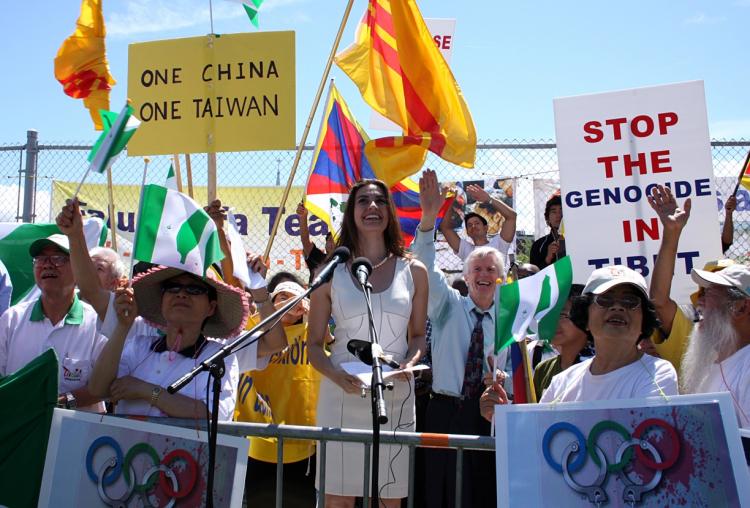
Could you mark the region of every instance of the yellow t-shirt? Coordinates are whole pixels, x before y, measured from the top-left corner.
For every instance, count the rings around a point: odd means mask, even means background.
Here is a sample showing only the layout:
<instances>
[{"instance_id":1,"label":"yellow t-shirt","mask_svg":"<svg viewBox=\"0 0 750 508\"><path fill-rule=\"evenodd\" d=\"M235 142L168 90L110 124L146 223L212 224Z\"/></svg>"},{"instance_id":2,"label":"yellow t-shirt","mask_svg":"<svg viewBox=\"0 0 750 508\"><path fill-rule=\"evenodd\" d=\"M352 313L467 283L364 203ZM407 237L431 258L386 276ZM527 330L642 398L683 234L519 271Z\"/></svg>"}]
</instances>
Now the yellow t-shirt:
<instances>
[{"instance_id":1,"label":"yellow t-shirt","mask_svg":"<svg viewBox=\"0 0 750 508\"><path fill-rule=\"evenodd\" d=\"M687 348L688 340L693 328L693 321L682 306L677 306L670 333L668 337L664 339L662 334L657 329L652 336L652 340L659 355L664 359L672 363L678 373L680 372L682 356Z\"/></svg>"},{"instance_id":2,"label":"yellow t-shirt","mask_svg":"<svg viewBox=\"0 0 750 508\"><path fill-rule=\"evenodd\" d=\"M265 370L242 373L239 380L238 399L234 417L235 421L314 426L316 421L316 408L321 375L310 363L307 350L307 323L284 327L289 346L283 351L272 356ZM249 456L257 460L273 463L277 461L277 438L249 437L250 441ZM286 439L283 444L283 463L297 462L308 457L315 453L315 441ZM257 324L257 318L250 317L248 329Z\"/></svg>"}]
</instances>

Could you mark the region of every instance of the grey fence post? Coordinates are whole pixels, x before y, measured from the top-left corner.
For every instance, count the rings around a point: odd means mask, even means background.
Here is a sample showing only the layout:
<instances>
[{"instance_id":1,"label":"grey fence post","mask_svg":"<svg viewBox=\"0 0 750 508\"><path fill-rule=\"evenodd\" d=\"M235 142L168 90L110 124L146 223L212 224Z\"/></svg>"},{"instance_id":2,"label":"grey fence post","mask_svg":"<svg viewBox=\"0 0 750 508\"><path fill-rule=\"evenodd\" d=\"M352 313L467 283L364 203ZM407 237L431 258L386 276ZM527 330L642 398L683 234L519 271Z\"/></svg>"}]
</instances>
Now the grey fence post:
<instances>
[{"instance_id":1,"label":"grey fence post","mask_svg":"<svg viewBox=\"0 0 750 508\"><path fill-rule=\"evenodd\" d=\"M27 130L26 155L26 165L24 183L24 197L22 217L23 222L28 223L34 222L35 218L35 197L37 169L38 147L38 134L36 130Z\"/></svg>"}]
</instances>

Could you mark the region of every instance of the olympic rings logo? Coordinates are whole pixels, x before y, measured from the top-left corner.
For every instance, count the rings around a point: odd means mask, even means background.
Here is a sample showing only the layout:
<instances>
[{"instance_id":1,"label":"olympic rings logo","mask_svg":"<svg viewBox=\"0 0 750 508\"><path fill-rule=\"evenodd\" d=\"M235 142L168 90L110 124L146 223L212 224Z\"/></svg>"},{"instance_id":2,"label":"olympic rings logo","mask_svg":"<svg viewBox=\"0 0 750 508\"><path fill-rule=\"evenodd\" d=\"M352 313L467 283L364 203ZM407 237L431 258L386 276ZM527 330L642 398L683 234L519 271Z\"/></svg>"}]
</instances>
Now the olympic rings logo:
<instances>
[{"instance_id":1,"label":"olympic rings logo","mask_svg":"<svg viewBox=\"0 0 750 508\"><path fill-rule=\"evenodd\" d=\"M579 428L569 422L558 422L550 426L544 434L542 444L544 459L551 468L562 475L567 485L597 506L607 502L608 498L604 485L609 473L616 473L624 485L623 500L632 506L641 501L643 495L659 486L664 471L674 466L680 455L681 439L676 429L664 420L657 418L649 418L640 423L631 434L623 425L611 420L600 421L592 427L586 439ZM613 432L622 438L613 461L608 460L603 450L598 444L599 437L606 432ZM641 464L654 472L651 479L644 483L636 483L625 469L633 463L634 457ZM589 485L580 485L572 475L582 469L589 458L598 469L597 478ZM661 447L671 452L670 456L664 456L653 443L645 439L646 434L653 428L660 429L670 446ZM572 439L564 448L559 461L552 454L552 442L557 436L563 434L571 435Z\"/></svg>"},{"instance_id":2,"label":"olympic rings logo","mask_svg":"<svg viewBox=\"0 0 750 508\"><path fill-rule=\"evenodd\" d=\"M172 499L162 508L172 508L178 499L186 497L194 490L199 474L199 466L196 460L186 449L173 449L160 460L159 455L149 443L140 442L132 446L125 454L117 441L109 436L101 436L93 441L86 454L86 472L91 481L96 484L100 498L108 505L117 508L125 508L128 501L134 493L140 496L144 507L152 507L148 498L147 493L153 490L158 480L160 489ZM137 483L133 460L140 455L144 455L151 459L152 465L144 473L140 483ZM94 456L101 448L110 448L113 454L101 467L98 472L94 470ZM105 490L123 476L126 487L125 493L117 498L111 498ZM180 459L186 466L183 482L179 482L177 476L171 466Z\"/></svg>"}]
</instances>

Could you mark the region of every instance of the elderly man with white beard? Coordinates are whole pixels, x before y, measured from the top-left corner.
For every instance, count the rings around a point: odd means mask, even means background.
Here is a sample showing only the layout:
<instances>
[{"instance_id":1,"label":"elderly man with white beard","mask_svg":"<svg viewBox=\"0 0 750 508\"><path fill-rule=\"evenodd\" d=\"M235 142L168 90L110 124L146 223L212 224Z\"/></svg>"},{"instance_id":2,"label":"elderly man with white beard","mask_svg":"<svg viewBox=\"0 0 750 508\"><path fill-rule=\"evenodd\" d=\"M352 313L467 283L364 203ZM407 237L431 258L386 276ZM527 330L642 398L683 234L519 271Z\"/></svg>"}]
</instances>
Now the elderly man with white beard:
<instances>
[{"instance_id":1,"label":"elderly man with white beard","mask_svg":"<svg viewBox=\"0 0 750 508\"><path fill-rule=\"evenodd\" d=\"M697 393L730 392L740 426L750 429L750 266L736 264L717 272L692 269L691 277L701 288L698 304L698 310L702 319L693 329L686 352L683 358L680 385L682 393Z\"/></svg>"}]
</instances>

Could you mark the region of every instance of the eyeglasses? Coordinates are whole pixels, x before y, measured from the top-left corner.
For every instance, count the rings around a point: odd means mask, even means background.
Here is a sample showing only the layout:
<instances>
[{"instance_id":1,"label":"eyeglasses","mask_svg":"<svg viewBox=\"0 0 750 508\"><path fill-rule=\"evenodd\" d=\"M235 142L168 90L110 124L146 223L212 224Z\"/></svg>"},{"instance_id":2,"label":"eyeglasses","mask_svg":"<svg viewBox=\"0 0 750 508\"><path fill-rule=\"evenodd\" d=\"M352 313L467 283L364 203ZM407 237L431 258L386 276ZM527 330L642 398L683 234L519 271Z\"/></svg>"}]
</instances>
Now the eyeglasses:
<instances>
[{"instance_id":1,"label":"eyeglasses","mask_svg":"<svg viewBox=\"0 0 750 508\"><path fill-rule=\"evenodd\" d=\"M36 256L32 258L33 264L36 265L42 266L50 262L54 267L60 267L64 265L69 261L69 257L64 255L58 255L46 256L42 255L40 256Z\"/></svg>"},{"instance_id":2,"label":"eyeglasses","mask_svg":"<svg viewBox=\"0 0 750 508\"><path fill-rule=\"evenodd\" d=\"M182 291L191 296L197 296L209 293L210 288L206 286L197 284L182 284L174 282L168 282L162 285L162 293L178 294Z\"/></svg>"},{"instance_id":3,"label":"eyeglasses","mask_svg":"<svg viewBox=\"0 0 750 508\"><path fill-rule=\"evenodd\" d=\"M604 294L595 295L593 300L600 308L610 308L618 304L628 310L634 310L640 307L641 303L641 299L637 296L633 295L625 295L619 298Z\"/></svg>"}]
</instances>

